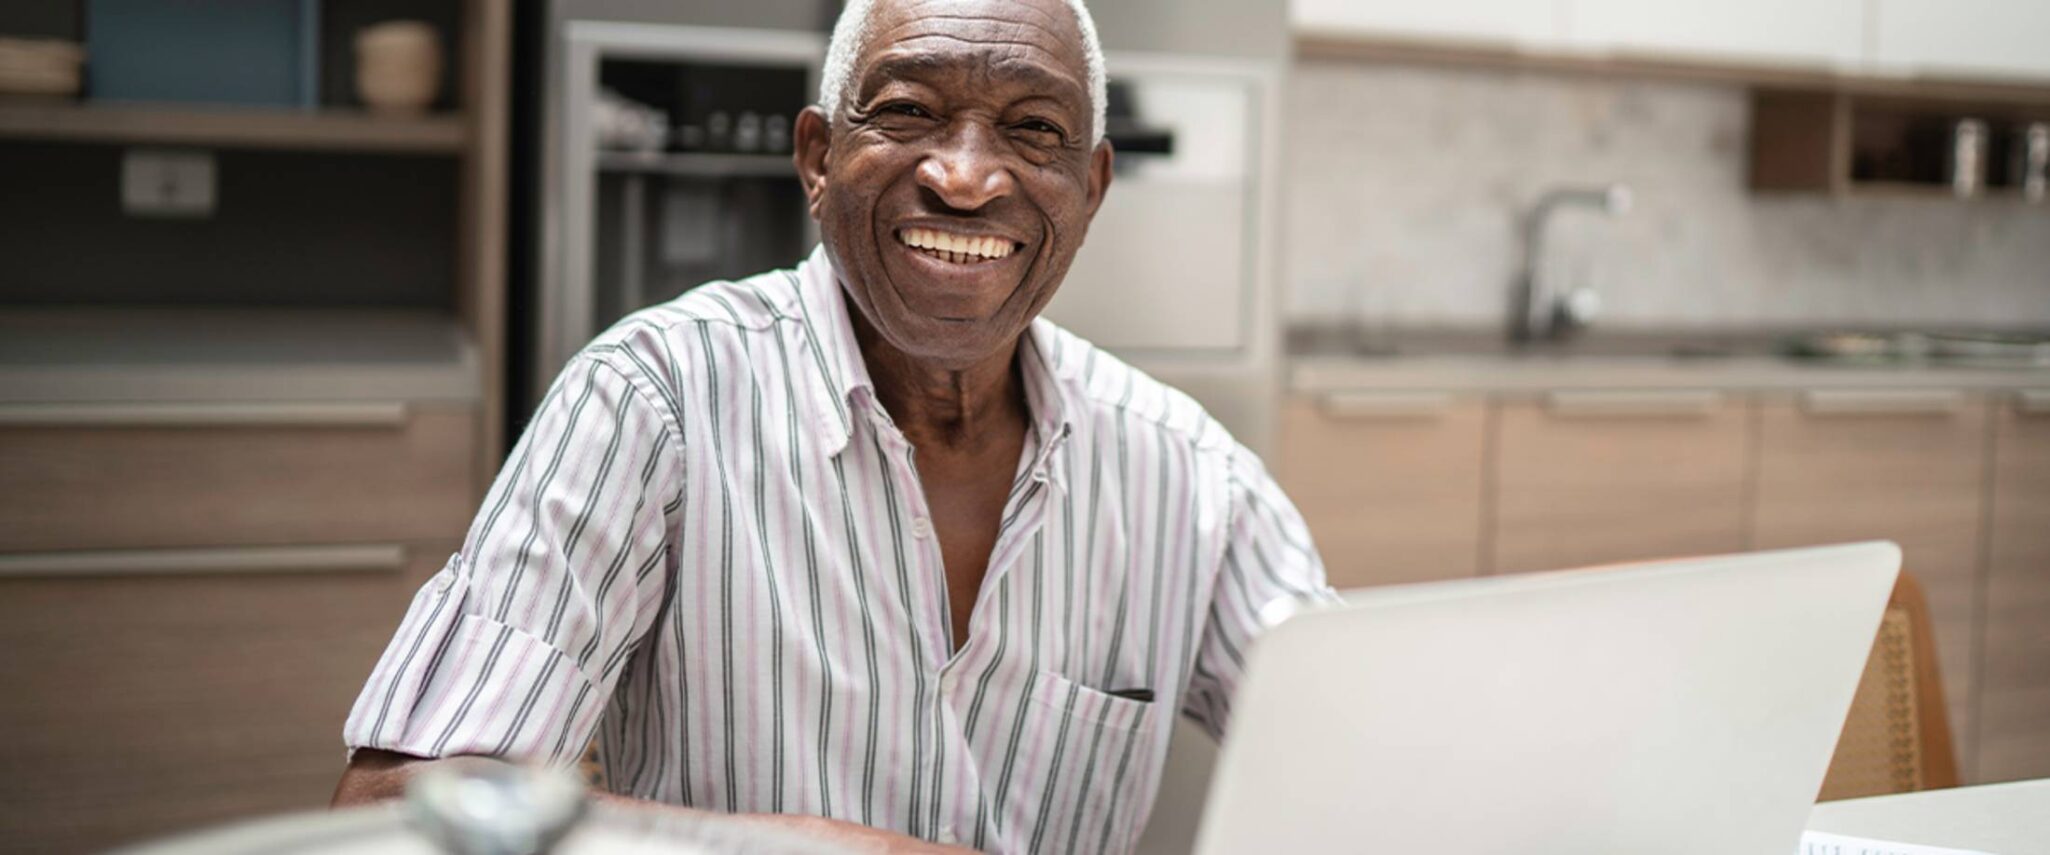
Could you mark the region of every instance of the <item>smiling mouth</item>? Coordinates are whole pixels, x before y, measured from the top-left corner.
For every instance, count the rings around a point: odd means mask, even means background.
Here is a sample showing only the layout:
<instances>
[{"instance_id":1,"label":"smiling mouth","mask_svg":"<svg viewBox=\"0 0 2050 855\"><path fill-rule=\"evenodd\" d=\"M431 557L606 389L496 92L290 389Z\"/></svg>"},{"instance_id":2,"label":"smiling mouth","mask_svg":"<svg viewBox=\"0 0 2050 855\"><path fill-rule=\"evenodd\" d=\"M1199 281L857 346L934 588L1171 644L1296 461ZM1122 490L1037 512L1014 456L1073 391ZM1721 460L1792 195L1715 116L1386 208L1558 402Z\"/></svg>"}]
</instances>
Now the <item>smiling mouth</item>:
<instances>
[{"instance_id":1,"label":"smiling mouth","mask_svg":"<svg viewBox=\"0 0 2050 855\"><path fill-rule=\"evenodd\" d=\"M933 258L955 264L971 265L988 263L1006 258L1022 248L1022 244L1006 238L964 235L930 228L905 228L897 231L896 236L899 242L915 251Z\"/></svg>"}]
</instances>

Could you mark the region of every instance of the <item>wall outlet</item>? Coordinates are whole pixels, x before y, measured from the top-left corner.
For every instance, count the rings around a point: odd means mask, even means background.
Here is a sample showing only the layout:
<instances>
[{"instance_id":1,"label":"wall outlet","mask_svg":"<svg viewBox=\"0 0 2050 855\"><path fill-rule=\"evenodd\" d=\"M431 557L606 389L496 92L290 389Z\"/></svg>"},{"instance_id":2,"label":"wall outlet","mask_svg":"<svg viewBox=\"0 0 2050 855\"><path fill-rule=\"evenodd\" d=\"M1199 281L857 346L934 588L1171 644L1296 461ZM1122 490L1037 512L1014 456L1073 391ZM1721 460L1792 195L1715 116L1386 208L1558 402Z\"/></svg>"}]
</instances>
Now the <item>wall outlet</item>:
<instances>
[{"instance_id":1,"label":"wall outlet","mask_svg":"<svg viewBox=\"0 0 2050 855\"><path fill-rule=\"evenodd\" d=\"M211 217L216 207L216 162L213 153L205 151L150 149L130 149L124 155L122 171L122 201L124 214L140 217L193 219Z\"/></svg>"}]
</instances>

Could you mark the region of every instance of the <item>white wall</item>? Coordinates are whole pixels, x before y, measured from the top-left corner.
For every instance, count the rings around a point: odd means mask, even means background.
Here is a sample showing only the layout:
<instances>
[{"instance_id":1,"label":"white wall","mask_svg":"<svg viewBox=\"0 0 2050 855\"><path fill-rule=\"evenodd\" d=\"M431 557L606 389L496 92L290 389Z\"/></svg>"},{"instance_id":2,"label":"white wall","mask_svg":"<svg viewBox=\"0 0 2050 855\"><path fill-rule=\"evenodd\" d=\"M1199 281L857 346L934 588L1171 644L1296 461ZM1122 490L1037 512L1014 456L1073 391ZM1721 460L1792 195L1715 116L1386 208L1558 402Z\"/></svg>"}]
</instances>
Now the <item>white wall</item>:
<instances>
[{"instance_id":1,"label":"white wall","mask_svg":"<svg viewBox=\"0 0 2050 855\"><path fill-rule=\"evenodd\" d=\"M1637 210L1619 221L1574 211L1556 218L1552 250L1562 272L1590 281L1606 298L1606 328L1864 324L2050 325L2050 206L1937 199L1849 199L1755 195L1745 188L1748 113L1746 92L1736 86L1655 82L1566 74L1311 61L1294 66L1286 99L1283 260L1289 284L1284 311L1291 322L1331 322L1362 315L1375 324L1494 327L1505 317L1508 288L1518 257L1517 215L1544 187L1560 182L1628 181L1636 188Z\"/></svg>"}]
</instances>

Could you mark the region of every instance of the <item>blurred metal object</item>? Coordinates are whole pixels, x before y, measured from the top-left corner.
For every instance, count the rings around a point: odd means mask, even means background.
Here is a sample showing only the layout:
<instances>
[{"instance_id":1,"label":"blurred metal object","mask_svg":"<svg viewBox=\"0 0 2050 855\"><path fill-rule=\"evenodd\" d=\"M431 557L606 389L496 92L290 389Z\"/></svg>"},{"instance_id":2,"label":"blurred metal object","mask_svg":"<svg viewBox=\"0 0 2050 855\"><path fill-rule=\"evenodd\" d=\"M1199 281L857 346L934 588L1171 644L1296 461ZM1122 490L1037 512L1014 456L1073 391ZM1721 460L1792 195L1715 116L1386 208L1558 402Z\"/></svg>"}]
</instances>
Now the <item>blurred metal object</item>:
<instances>
[{"instance_id":1,"label":"blurred metal object","mask_svg":"<svg viewBox=\"0 0 2050 855\"><path fill-rule=\"evenodd\" d=\"M1954 125L1948 162L1950 182L1955 195L1961 198L1977 196L1984 187L1985 182L1988 141L1988 128L1984 121L1976 119L1962 119Z\"/></svg>"},{"instance_id":2,"label":"blurred metal object","mask_svg":"<svg viewBox=\"0 0 2050 855\"><path fill-rule=\"evenodd\" d=\"M670 118L666 112L634 101L610 89L600 89L592 104L591 126L596 146L600 149L626 151L659 152L668 144Z\"/></svg>"},{"instance_id":3,"label":"blurred metal object","mask_svg":"<svg viewBox=\"0 0 2050 855\"><path fill-rule=\"evenodd\" d=\"M1546 227L1555 211L1572 207L1593 208L1614 217L1628 213L1634 204L1634 193L1627 184L1615 183L1597 187L1565 187L1552 189L1541 196L1524 217L1524 248L1521 269L1513 286L1509 335L1512 342L1523 343L1556 340L1586 327L1600 310L1600 297L1589 289L1581 288L1556 296L1540 271Z\"/></svg>"},{"instance_id":4,"label":"blurred metal object","mask_svg":"<svg viewBox=\"0 0 2050 855\"><path fill-rule=\"evenodd\" d=\"M211 828L115 850L115 855L431 855L447 850L425 835L408 804L391 802L330 811L308 811ZM661 808L596 803L554 850L559 855L849 855L848 849L769 824L716 813L682 813Z\"/></svg>"},{"instance_id":5,"label":"blurred metal object","mask_svg":"<svg viewBox=\"0 0 2050 855\"><path fill-rule=\"evenodd\" d=\"M754 153L763 149L761 116L755 112L743 110L737 116L732 139L733 151L745 153Z\"/></svg>"},{"instance_id":6,"label":"blurred metal object","mask_svg":"<svg viewBox=\"0 0 2050 855\"><path fill-rule=\"evenodd\" d=\"M2018 182L2025 200L2034 203L2043 202L2050 190L2050 123L2036 122L2026 125L2017 135L2017 160L2019 167Z\"/></svg>"},{"instance_id":7,"label":"blurred metal object","mask_svg":"<svg viewBox=\"0 0 2050 855\"><path fill-rule=\"evenodd\" d=\"M1555 327L1563 332L1574 332L1590 326L1601 313L1603 302L1600 293L1586 286L1569 290L1556 301L1554 316Z\"/></svg>"},{"instance_id":8,"label":"blurred metal object","mask_svg":"<svg viewBox=\"0 0 2050 855\"><path fill-rule=\"evenodd\" d=\"M586 812L585 788L581 780L566 770L528 767L479 758L473 763L442 763L414 778L407 787L406 803L411 824L450 855L548 855Z\"/></svg>"},{"instance_id":9,"label":"blurred metal object","mask_svg":"<svg viewBox=\"0 0 2050 855\"><path fill-rule=\"evenodd\" d=\"M1892 365L1930 364L1955 367L2037 369L2050 366L2050 335L2024 332L1933 332L1901 331L1893 332L1840 332L1809 334L1784 340L1779 352L1788 357L1843 364Z\"/></svg>"}]
</instances>

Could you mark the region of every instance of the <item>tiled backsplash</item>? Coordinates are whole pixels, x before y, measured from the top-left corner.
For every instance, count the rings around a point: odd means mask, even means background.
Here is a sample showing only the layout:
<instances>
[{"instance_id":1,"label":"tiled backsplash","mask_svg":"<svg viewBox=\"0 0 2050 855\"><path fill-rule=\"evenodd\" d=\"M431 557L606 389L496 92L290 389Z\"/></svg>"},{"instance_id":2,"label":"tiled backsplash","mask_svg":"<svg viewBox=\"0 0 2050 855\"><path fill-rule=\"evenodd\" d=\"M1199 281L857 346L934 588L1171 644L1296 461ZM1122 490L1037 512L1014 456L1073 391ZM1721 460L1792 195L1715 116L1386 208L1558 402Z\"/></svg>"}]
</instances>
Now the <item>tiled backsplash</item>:
<instances>
[{"instance_id":1,"label":"tiled backsplash","mask_svg":"<svg viewBox=\"0 0 2050 855\"><path fill-rule=\"evenodd\" d=\"M1289 85L1285 161L1287 316L1291 322L1329 324L1355 319L1371 327L1500 325L1520 256L1520 215L1546 188L1565 183L1627 182L1635 189L1635 210L1614 220L1590 210L1566 210L1554 217L1547 253L1555 283L1592 285L1604 299L1599 326L1640 328L1784 326L2050 326L2050 205L1944 199L1759 195L1746 189L1748 104L1743 87L1536 72L1304 61L1294 67Z\"/></svg>"}]
</instances>

